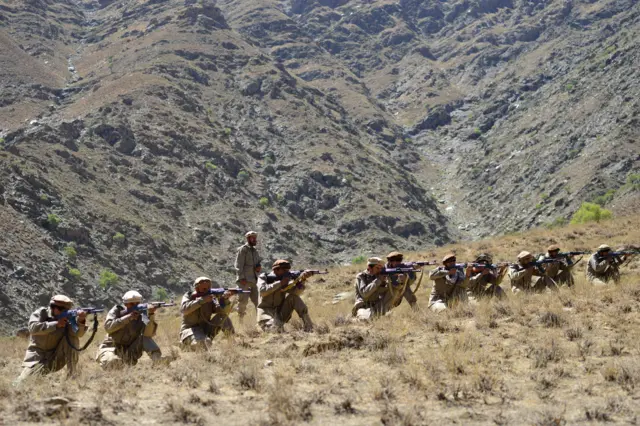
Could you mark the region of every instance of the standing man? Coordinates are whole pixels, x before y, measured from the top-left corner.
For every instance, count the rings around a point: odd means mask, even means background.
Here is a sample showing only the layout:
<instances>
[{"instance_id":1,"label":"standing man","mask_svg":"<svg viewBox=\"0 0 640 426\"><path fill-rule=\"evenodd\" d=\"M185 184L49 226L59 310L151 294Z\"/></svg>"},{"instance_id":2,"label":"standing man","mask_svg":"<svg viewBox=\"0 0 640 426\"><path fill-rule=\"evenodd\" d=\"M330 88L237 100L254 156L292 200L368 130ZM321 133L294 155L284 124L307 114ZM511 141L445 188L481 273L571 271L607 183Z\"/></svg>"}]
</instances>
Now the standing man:
<instances>
[{"instance_id":1,"label":"standing man","mask_svg":"<svg viewBox=\"0 0 640 426\"><path fill-rule=\"evenodd\" d=\"M356 276L355 289L355 303L351 314L359 320L368 320L385 314L392 308L391 304L393 295L389 289L390 281L387 276L382 274L385 265L383 260L377 257L368 258L367 269Z\"/></svg>"},{"instance_id":2,"label":"standing man","mask_svg":"<svg viewBox=\"0 0 640 426\"><path fill-rule=\"evenodd\" d=\"M609 245L603 244L598 247L596 252L591 256L587 265L586 276L588 281L597 286L605 286L610 280L617 284L620 280L620 274L619 267L624 263L627 258L627 255L617 256L611 256L612 251Z\"/></svg>"},{"instance_id":3,"label":"standing man","mask_svg":"<svg viewBox=\"0 0 640 426\"><path fill-rule=\"evenodd\" d=\"M416 281L416 275L413 271L407 274L409 275L402 274L392 275L390 277L391 285L399 289L404 285L405 285L403 296L412 308L416 308L417 299L411 288L412 284ZM403 254L399 252L391 252L386 256L387 262L386 267L389 268L410 268L409 267L417 269L422 267L418 265L407 265L403 264ZM402 298L397 301L396 306L400 304L402 300ZM404 284L406 279L406 285Z\"/></svg>"},{"instance_id":4,"label":"standing man","mask_svg":"<svg viewBox=\"0 0 640 426\"><path fill-rule=\"evenodd\" d=\"M69 377L75 373L78 361L78 352L71 347L68 342L77 348L79 344L79 338L83 336L87 330L86 321L86 312L78 311L77 320L79 328L77 333L69 326L67 317L56 319L63 313L72 308L74 302L65 295L54 295L50 301L49 307L38 308L30 317L28 327L30 335L29 343L23 363L24 369L17 379L16 384L33 375L43 375L61 370L66 364ZM69 339L65 338L66 333Z\"/></svg>"},{"instance_id":5,"label":"standing man","mask_svg":"<svg viewBox=\"0 0 640 426\"><path fill-rule=\"evenodd\" d=\"M544 270L536 263L535 258L529 251L522 251L517 258L518 263L510 265L508 274L510 279L512 291L514 293L518 293L522 291L542 291L548 288L553 289L558 288L554 280L544 274Z\"/></svg>"},{"instance_id":6,"label":"standing man","mask_svg":"<svg viewBox=\"0 0 640 426\"><path fill-rule=\"evenodd\" d=\"M228 315L232 307L230 300L231 293L226 291L220 299L208 293L212 286L211 278L205 277L199 277L194 282L194 291L185 293L182 299L180 310L182 317L180 332L180 340L183 348L201 350L207 349L211 346L213 338L221 331L228 333L234 333L233 325Z\"/></svg>"},{"instance_id":7,"label":"standing man","mask_svg":"<svg viewBox=\"0 0 640 426\"><path fill-rule=\"evenodd\" d=\"M256 309L258 305L258 299L257 278L261 271L261 264L262 260L256 248L257 242L257 233L253 231L245 233L246 243L238 249L235 263L235 267L237 274L237 285L244 290L251 290L250 294L244 293L239 295L238 314L241 320L245 315L249 297Z\"/></svg>"},{"instance_id":8,"label":"standing man","mask_svg":"<svg viewBox=\"0 0 640 426\"><path fill-rule=\"evenodd\" d=\"M302 320L304 325L304 330L309 332L313 330L313 325L306 305L300 296L305 289L304 281L312 275L307 271L302 272L296 285L292 288L285 290L290 284L291 278L289 274L291 266L289 261L280 259L274 262L272 266L272 273L262 273L258 279L259 301L257 311L257 323L265 331L282 331L286 322L290 321L294 310Z\"/></svg>"},{"instance_id":9,"label":"standing man","mask_svg":"<svg viewBox=\"0 0 640 426\"><path fill-rule=\"evenodd\" d=\"M565 284L568 286L574 286L574 279L572 273L572 269L575 264L573 261L573 256L564 258L557 256L560 252L560 246L553 244L547 248L547 254L540 256L539 261L542 261L546 259L555 259L559 261L545 264L541 265L545 272L545 275L555 281L559 285Z\"/></svg>"},{"instance_id":10,"label":"standing man","mask_svg":"<svg viewBox=\"0 0 640 426\"><path fill-rule=\"evenodd\" d=\"M467 302L467 295L466 291L472 271L472 267L468 266L465 271L458 265L456 265L456 258L455 254L451 253L444 256L443 261L443 266L437 268L430 272L429 278L434 281L434 283L430 297L429 308L434 311L439 312L448 309L456 302Z\"/></svg>"},{"instance_id":11,"label":"standing man","mask_svg":"<svg viewBox=\"0 0 640 426\"><path fill-rule=\"evenodd\" d=\"M490 254L483 253L478 255L474 261L475 265L473 265L469 282L467 294L471 301L475 301L482 297L496 297L501 298L505 296L504 292L500 285L506 273L508 265L504 263L495 269L492 265L493 258Z\"/></svg>"},{"instance_id":12,"label":"standing man","mask_svg":"<svg viewBox=\"0 0 640 426\"><path fill-rule=\"evenodd\" d=\"M155 320L155 306L149 305L148 309L148 317L133 309L142 302L142 295L136 291L127 291L123 297L123 305L116 305L109 311L104 325L107 335L99 347L96 358L102 369L118 369L126 365L135 365L142 356L143 352L147 353L154 363L161 361L161 350L153 339L157 329L157 324Z\"/></svg>"}]
</instances>

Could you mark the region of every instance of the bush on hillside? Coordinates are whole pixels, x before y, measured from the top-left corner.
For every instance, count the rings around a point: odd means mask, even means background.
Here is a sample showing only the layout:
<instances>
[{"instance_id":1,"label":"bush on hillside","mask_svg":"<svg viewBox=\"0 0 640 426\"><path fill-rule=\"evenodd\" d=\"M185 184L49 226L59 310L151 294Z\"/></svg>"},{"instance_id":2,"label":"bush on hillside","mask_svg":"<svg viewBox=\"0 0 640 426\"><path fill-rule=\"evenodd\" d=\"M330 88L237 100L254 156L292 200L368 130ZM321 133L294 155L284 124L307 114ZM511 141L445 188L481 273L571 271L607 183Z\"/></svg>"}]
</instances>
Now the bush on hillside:
<instances>
[{"instance_id":1,"label":"bush on hillside","mask_svg":"<svg viewBox=\"0 0 640 426\"><path fill-rule=\"evenodd\" d=\"M593 203L583 202L579 209L575 212L571 219L571 224L581 224L594 221L599 222L603 220L612 218L613 216L611 211L603 208L597 204Z\"/></svg>"}]
</instances>

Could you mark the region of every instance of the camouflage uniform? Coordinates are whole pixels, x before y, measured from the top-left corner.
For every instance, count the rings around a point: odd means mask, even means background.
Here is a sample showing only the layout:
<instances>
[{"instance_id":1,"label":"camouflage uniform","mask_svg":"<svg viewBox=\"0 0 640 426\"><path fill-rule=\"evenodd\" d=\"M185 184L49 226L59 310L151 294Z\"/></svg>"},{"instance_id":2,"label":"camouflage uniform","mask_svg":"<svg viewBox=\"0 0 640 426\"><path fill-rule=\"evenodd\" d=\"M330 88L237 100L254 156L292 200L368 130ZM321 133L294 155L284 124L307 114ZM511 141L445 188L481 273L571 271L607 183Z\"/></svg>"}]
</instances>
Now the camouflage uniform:
<instances>
[{"instance_id":1,"label":"camouflage uniform","mask_svg":"<svg viewBox=\"0 0 640 426\"><path fill-rule=\"evenodd\" d=\"M552 256L551 253L560 251L560 247L554 244L547 248L547 252L545 255L541 255L538 260L542 261L546 259L556 259L558 262L543 264L543 268L545 272L545 275L554 280L559 285L565 284L569 286L574 286L574 281L572 273L572 269L574 265L570 259L565 257Z\"/></svg>"},{"instance_id":2,"label":"camouflage uniform","mask_svg":"<svg viewBox=\"0 0 640 426\"><path fill-rule=\"evenodd\" d=\"M371 274L366 270L357 275L355 286L355 303L351 314L360 320L367 320L377 316L385 315L392 307L391 304L393 296L387 284L385 276Z\"/></svg>"},{"instance_id":3,"label":"camouflage uniform","mask_svg":"<svg viewBox=\"0 0 640 426\"><path fill-rule=\"evenodd\" d=\"M454 301L467 301L467 297L466 288L468 287L469 281L464 272L460 270L456 270L456 274L452 276L449 275L447 270L442 267L438 267L430 272L429 278L434 281L433 287L430 295L429 308L437 312L445 310L450 307Z\"/></svg>"},{"instance_id":4,"label":"camouflage uniform","mask_svg":"<svg viewBox=\"0 0 640 426\"><path fill-rule=\"evenodd\" d=\"M601 256L596 251L590 258L586 268L586 276L588 281L595 285L601 286L606 285L610 280L617 284L620 280L619 264L617 258L609 258Z\"/></svg>"},{"instance_id":5,"label":"camouflage uniform","mask_svg":"<svg viewBox=\"0 0 640 426\"><path fill-rule=\"evenodd\" d=\"M305 330L311 330L313 326L307 307L300 295L304 289L304 285L301 283L286 292L281 291L282 286L281 279L273 273L263 273L259 276L257 285L259 292L259 302L257 310L257 321L259 326L264 330L274 330L281 331L286 323L290 320L294 310L302 320L304 324Z\"/></svg>"},{"instance_id":6,"label":"camouflage uniform","mask_svg":"<svg viewBox=\"0 0 640 426\"><path fill-rule=\"evenodd\" d=\"M251 290L250 294L243 293L238 295L238 313L240 317L244 317L249 298L257 308L259 298L258 294L256 265L260 264L262 260L256 248L247 243L238 249L235 263L235 267L237 274L237 285L244 290ZM241 284L242 280L248 281L248 284ZM249 236L251 233L247 233Z\"/></svg>"},{"instance_id":7,"label":"camouflage uniform","mask_svg":"<svg viewBox=\"0 0 640 426\"><path fill-rule=\"evenodd\" d=\"M157 325L154 314L148 314L149 323L145 325L141 315L136 321L129 315L121 316L127 309L121 305L117 305L108 312L104 327L108 334L99 347L96 358L102 368L119 368L125 364L135 365L142 356L143 352L147 353L154 362L161 359L161 350L153 339L157 329Z\"/></svg>"},{"instance_id":8,"label":"camouflage uniform","mask_svg":"<svg viewBox=\"0 0 640 426\"><path fill-rule=\"evenodd\" d=\"M67 366L69 374L74 374L78 361L78 352L69 346L64 333L68 333L70 343L75 347L79 347L79 339L87 332L87 326L81 323L76 334L69 325L63 328L57 328L57 321L53 316L51 310L46 307L41 307L31 314L28 326L30 335L28 348L22 365L24 369L16 381L17 384L31 375L46 374L58 371ZM71 308L71 302L68 307Z\"/></svg>"},{"instance_id":9,"label":"camouflage uniform","mask_svg":"<svg viewBox=\"0 0 640 426\"><path fill-rule=\"evenodd\" d=\"M183 295L180 308L182 319L180 330L180 340L183 348L204 349L210 346L214 337L221 331L230 333L234 333L233 325L228 315L232 308L232 304L222 298L219 300L214 297L212 301L206 302L204 297L193 297L193 292L188 292Z\"/></svg>"}]
</instances>

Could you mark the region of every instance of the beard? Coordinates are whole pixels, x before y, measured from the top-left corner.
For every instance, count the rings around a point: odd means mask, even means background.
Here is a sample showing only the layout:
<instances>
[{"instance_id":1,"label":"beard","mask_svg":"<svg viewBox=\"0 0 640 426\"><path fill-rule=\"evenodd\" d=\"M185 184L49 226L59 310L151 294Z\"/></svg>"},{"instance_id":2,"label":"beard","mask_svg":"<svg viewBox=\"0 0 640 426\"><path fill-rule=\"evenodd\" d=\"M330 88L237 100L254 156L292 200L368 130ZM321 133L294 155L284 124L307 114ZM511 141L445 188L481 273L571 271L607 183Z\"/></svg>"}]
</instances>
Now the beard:
<instances>
[{"instance_id":1,"label":"beard","mask_svg":"<svg viewBox=\"0 0 640 426\"><path fill-rule=\"evenodd\" d=\"M248 243L251 247L255 247L257 244L257 240L249 240L247 241Z\"/></svg>"}]
</instances>

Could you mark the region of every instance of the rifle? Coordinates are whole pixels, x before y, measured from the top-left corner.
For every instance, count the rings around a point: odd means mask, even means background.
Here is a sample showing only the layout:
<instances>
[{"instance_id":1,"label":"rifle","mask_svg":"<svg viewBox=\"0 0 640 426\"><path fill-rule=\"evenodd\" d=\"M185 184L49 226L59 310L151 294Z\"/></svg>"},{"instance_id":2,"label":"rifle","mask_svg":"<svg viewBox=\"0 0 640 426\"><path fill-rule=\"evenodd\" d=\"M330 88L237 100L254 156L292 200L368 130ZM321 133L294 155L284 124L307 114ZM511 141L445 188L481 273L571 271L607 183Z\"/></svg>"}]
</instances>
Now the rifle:
<instances>
[{"instance_id":1,"label":"rifle","mask_svg":"<svg viewBox=\"0 0 640 426\"><path fill-rule=\"evenodd\" d=\"M440 263L436 261L416 261L414 262L406 262L402 263L403 267L407 267L407 268L411 267L415 268L417 266L422 266L437 265Z\"/></svg>"},{"instance_id":2,"label":"rifle","mask_svg":"<svg viewBox=\"0 0 640 426\"><path fill-rule=\"evenodd\" d=\"M312 275L324 274L328 274L328 271L312 270L296 270L292 271L290 270L285 273L283 277L289 277L291 281L285 288L281 289L282 293L288 291L300 283L300 276L305 272L309 273Z\"/></svg>"},{"instance_id":3,"label":"rifle","mask_svg":"<svg viewBox=\"0 0 640 426\"><path fill-rule=\"evenodd\" d=\"M104 309L95 308L91 307L87 307L83 308L79 308L65 311L54 317L57 321L63 318L67 318L69 324L74 333L78 333L79 327L77 321L78 312L83 311L88 314L94 314L97 318L97 313L103 312Z\"/></svg>"},{"instance_id":4,"label":"rifle","mask_svg":"<svg viewBox=\"0 0 640 426\"><path fill-rule=\"evenodd\" d=\"M591 252L589 251L572 251L568 252L560 252L557 256L565 259L569 267L570 266L571 266L578 263L582 260L583 256L587 254L591 254ZM575 262L574 263L571 259L572 256L583 255Z\"/></svg>"},{"instance_id":5,"label":"rifle","mask_svg":"<svg viewBox=\"0 0 640 426\"><path fill-rule=\"evenodd\" d=\"M545 276L545 271L543 267L544 264L558 263L563 261L563 258L546 258L541 260L535 261L535 260L529 263L524 265L520 265L519 263L513 264L508 264L521 270L526 269L530 267L536 267L541 274Z\"/></svg>"},{"instance_id":6,"label":"rifle","mask_svg":"<svg viewBox=\"0 0 640 426\"><path fill-rule=\"evenodd\" d=\"M205 297L211 295L217 298L221 298L225 292L229 292L233 295L240 294L249 294L252 292L249 290L244 290L238 286L234 288L212 288L203 293L196 292L192 293L191 298L201 297Z\"/></svg>"},{"instance_id":7,"label":"rifle","mask_svg":"<svg viewBox=\"0 0 640 426\"><path fill-rule=\"evenodd\" d=\"M124 316L133 312L140 312L143 323L146 325L150 322L148 315L148 310L150 307L161 308L165 307L176 306L176 304L171 301L170 303L162 302L154 302L142 303L121 312L121 316Z\"/></svg>"},{"instance_id":8,"label":"rifle","mask_svg":"<svg viewBox=\"0 0 640 426\"><path fill-rule=\"evenodd\" d=\"M625 250L614 252L610 252L609 255L614 257L635 255L640 254L640 249L633 249L631 250Z\"/></svg>"},{"instance_id":9,"label":"rifle","mask_svg":"<svg viewBox=\"0 0 640 426\"><path fill-rule=\"evenodd\" d=\"M506 262L501 262L496 264L482 263L469 263L468 265L473 267L476 268L485 268L493 270L497 270L499 268L510 265L510 263Z\"/></svg>"},{"instance_id":10,"label":"rifle","mask_svg":"<svg viewBox=\"0 0 640 426\"><path fill-rule=\"evenodd\" d=\"M385 268L379 273L382 275L397 275L402 274L417 273L422 271L418 269L414 269L413 267L399 267L395 268Z\"/></svg>"}]
</instances>

